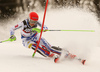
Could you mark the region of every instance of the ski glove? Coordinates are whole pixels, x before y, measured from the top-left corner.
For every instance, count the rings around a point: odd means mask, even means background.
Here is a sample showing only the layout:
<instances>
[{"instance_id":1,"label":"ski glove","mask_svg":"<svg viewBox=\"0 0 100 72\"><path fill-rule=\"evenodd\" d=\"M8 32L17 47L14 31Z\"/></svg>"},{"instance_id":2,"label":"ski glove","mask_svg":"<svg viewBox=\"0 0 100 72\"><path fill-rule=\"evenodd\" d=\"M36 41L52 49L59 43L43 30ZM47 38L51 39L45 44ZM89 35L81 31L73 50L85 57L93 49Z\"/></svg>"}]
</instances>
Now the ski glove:
<instances>
[{"instance_id":1,"label":"ski glove","mask_svg":"<svg viewBox=\"0 0 100 72\"><path fill-rule=\"evenodd\" d=\"M48 29L48 27L43 27L43 31L46 32Z\"/></svg>"},{"instance_id":2,"label":"ski glove","mask_svg":"<svg viewBox=\"0 0 100 72\"><path fill-rule=\"evenodd\" d=\"M11 35L10 39L13 41L17 40L16 39L15 35Z\"/></svg>"},{"instance_id":3,"label":"ski glove","mask_svg":"<svg viewBox=\"0 0 100 72\"><path fill-rule=\"evenodd\" d=\"M35 32L40 33L41 31L41 29L37 28L33 28L32 31L32 32L37 33ZM43 32L47 31L49 29L44 29L43 27Z\"/></svg>"}]
</instances>

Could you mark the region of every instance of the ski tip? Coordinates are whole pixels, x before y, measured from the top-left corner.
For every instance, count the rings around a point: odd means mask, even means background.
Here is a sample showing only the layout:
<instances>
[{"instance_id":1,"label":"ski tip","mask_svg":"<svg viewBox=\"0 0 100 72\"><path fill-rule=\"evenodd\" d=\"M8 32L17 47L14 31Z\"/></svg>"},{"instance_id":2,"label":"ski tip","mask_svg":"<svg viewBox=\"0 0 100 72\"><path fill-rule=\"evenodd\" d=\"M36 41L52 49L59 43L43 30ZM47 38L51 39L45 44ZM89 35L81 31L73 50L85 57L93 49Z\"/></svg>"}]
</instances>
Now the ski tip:
<instances>
[{"instance_id":1,"label":"ski tip","mask_svg":"<svg viewBox=\"0 0 100 72\"><path fill-rule=\"evenodd\" d=\"M84 65L86 61L87 60L82 60L82 64Z\"/></svg>"},{"instance_id":2,"label":"ski tip","mask_svg":"<svg viewBox=\"0 0 100 72\"><path fill-rule=\"evenodd\" d=\"M59 58L55 58L54 61L56 64L58 62Z\"/></svg>"}]
</instances>

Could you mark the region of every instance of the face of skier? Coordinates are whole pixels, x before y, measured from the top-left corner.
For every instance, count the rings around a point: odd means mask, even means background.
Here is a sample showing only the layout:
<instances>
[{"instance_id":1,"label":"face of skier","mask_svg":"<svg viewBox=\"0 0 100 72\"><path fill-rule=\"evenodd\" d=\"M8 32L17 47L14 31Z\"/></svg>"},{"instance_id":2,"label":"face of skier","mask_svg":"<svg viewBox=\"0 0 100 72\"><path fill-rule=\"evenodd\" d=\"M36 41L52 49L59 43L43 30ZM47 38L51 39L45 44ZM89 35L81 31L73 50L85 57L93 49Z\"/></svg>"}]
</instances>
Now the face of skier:
<instances>
[{"instance_id":1,"label":"face of skier","mask_svg":"<svg viewBox=\"0 0 100 72\"><path fill-rule=\"evenodd\" d=\"M34 25L36 25L37 21L31 20L30 18L29 23L32 28Z\"/></svg>"}]
</instances>

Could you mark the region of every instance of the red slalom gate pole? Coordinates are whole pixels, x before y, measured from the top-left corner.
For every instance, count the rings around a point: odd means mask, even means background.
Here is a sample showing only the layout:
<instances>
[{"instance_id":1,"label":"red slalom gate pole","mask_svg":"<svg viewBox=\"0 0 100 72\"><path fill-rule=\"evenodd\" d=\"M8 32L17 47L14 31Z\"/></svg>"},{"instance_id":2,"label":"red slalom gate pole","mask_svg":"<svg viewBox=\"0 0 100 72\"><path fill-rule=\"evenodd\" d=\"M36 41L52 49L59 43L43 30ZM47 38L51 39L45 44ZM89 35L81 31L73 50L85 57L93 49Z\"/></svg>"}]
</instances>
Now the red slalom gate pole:
<instances>
[{"instance_id":1,"label":"red slalom gate pole","mask_svg":"<svg viewBox=\"0 0 100 72\"><path fill-rule=\"evenodd\" d=\"M45 19L47 9L48 3L49 0L47 0L45 8L43 20L41 30L40 36L35 50L32 56L33 57L34 57L39 45L41 38L43 30Z\"/></svg>"}]
</instances>

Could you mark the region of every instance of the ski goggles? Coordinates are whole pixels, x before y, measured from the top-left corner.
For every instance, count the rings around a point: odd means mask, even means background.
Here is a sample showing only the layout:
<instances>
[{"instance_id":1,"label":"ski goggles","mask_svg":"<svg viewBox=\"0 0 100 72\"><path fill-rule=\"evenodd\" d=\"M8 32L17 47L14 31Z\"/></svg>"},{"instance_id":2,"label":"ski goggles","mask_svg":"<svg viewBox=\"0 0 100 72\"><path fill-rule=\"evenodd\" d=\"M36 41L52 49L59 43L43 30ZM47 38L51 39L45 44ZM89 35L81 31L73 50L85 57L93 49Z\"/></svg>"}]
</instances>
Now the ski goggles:
<instances>
[{"instance_id":1,"label":"ski goggles","mask_svg":"<svg viewBox=\"0 0 100 72\"><path fill-rule=\"evenodd\" d=\"M36 24L38 22L30 19L29 22L32 24Z\"/></svg>"}]
</instances>

